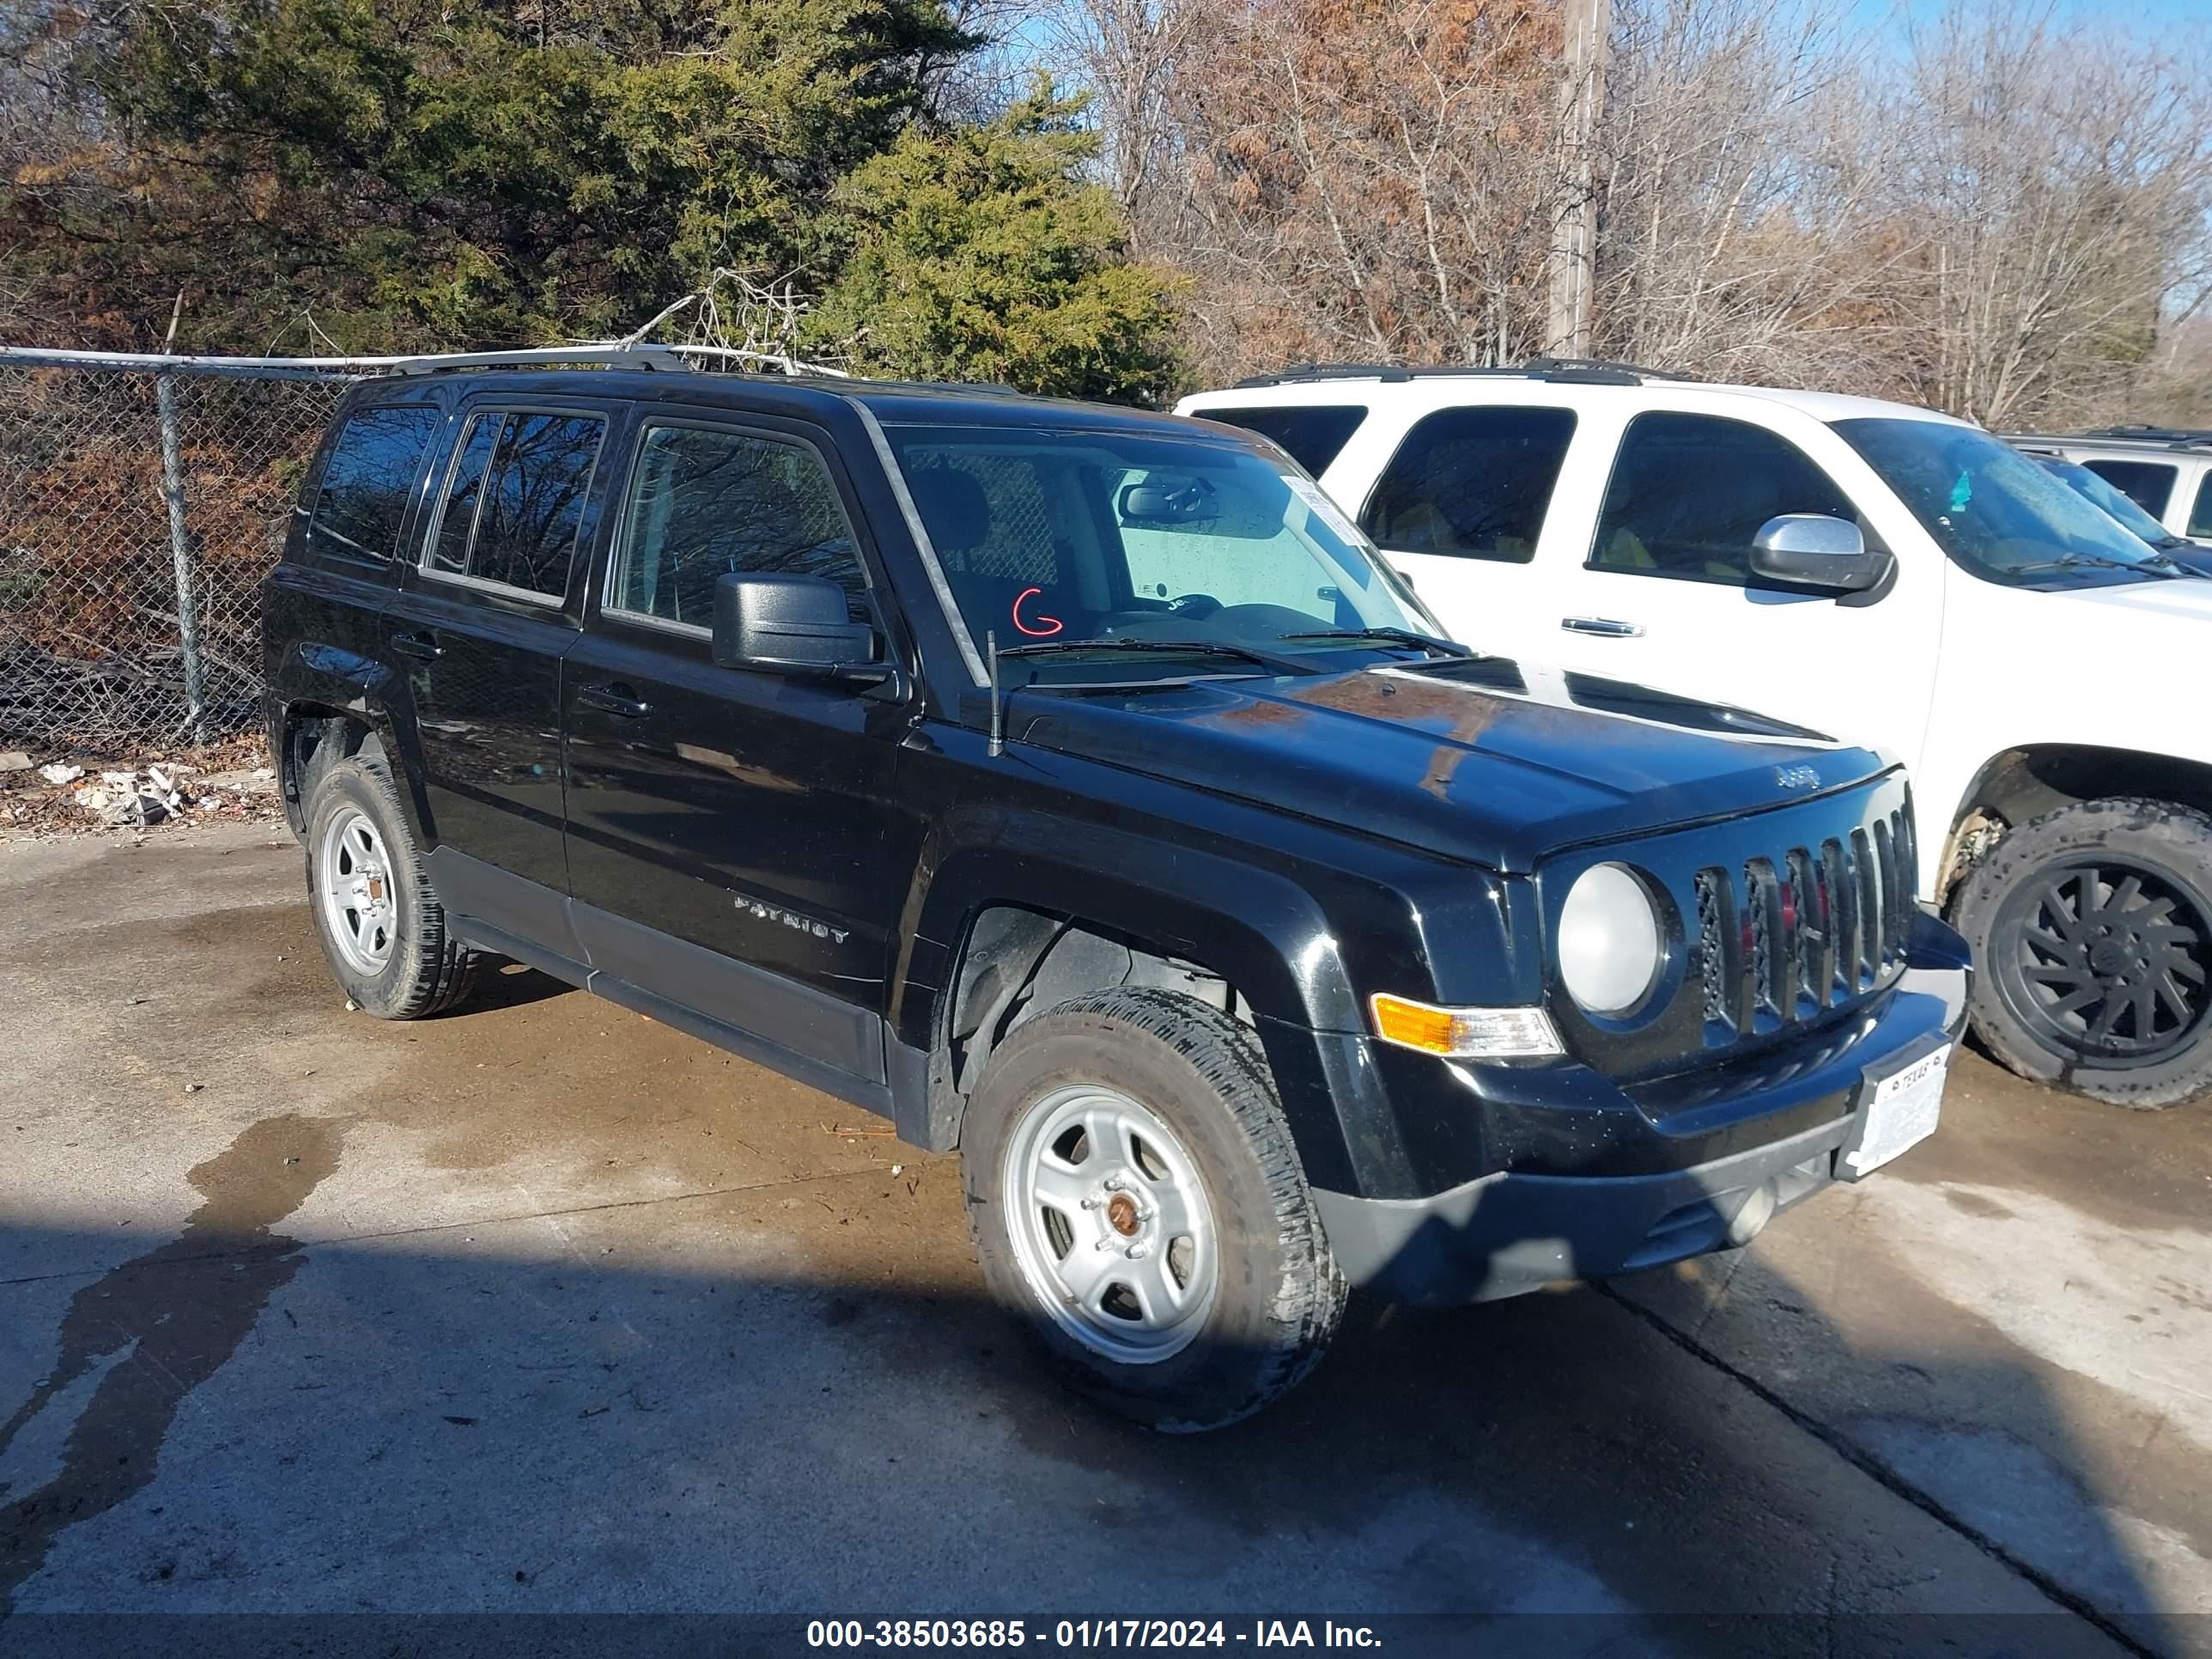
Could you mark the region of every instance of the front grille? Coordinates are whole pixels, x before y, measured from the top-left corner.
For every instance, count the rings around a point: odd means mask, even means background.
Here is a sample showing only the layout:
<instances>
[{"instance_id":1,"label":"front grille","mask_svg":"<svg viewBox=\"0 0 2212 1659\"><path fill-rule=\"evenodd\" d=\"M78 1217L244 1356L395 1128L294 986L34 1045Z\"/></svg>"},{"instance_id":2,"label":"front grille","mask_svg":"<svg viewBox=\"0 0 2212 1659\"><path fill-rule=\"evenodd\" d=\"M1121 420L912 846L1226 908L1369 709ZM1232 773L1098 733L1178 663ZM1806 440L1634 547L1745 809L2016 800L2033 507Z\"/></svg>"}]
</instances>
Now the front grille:
<instances>
[{"instance_id":1,"label":"front grille","mask_svg":"<svg viewBox=\"0 0 2212 1659\"><path fill-rule=\"evenodd\" d=\"M1819 1015L1878 988L1902 964L1917 880L1909 809L1899 808L1838 837L1747 860L1739 870L1710 866L1695 874L1698 974L1708 1044L1723 1043Z\"/></svg>"}]
</instances>

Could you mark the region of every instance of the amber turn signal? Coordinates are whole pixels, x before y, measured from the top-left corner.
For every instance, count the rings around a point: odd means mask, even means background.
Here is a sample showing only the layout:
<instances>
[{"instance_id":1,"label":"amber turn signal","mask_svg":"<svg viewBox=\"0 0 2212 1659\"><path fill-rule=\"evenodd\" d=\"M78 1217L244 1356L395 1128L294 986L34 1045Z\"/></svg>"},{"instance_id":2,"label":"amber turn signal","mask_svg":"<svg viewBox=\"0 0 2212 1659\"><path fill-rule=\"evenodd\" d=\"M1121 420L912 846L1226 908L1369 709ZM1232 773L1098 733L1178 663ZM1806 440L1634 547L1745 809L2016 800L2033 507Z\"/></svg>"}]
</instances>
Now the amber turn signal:
<instances>
[{"instance_id":1,"label":"amber turn signal","mask_svg":"<svg viewBox=\"0 0 2212 1659\"><path fill-rule=\"evenodd\" d=\"M1376 1036L1385 1042L1442 1057L1498 1059L1551 1056L1562 1052L1556 1030L1543 1009L1532 1007L1486 1008L1446 1008L1378 992L1370 997L1370 1011Z\"/></svg>"}]
</instances>

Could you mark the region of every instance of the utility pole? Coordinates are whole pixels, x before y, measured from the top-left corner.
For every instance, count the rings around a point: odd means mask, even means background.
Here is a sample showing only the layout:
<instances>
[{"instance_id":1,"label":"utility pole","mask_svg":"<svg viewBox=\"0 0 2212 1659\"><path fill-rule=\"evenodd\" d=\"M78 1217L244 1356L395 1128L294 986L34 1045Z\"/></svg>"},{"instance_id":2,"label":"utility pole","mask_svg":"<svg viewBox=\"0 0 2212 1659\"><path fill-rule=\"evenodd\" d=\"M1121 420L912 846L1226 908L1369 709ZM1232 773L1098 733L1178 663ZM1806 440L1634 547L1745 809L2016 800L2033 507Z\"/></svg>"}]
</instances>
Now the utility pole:
<instances>
[{"instance_id":1,"label":"utility pole","mask_svg":"<svg viewBox=\"0 0 2212 1659\"><path fill-rule=\"evenodd\" d=\"M1552 254L1547 353L1567 358L1590 356L1596 224L1595 161L1610 24L1611 0L1565 0L1563 9L1565 71L1560 105L1564 167Z\"/></svg>"}]
</instances>

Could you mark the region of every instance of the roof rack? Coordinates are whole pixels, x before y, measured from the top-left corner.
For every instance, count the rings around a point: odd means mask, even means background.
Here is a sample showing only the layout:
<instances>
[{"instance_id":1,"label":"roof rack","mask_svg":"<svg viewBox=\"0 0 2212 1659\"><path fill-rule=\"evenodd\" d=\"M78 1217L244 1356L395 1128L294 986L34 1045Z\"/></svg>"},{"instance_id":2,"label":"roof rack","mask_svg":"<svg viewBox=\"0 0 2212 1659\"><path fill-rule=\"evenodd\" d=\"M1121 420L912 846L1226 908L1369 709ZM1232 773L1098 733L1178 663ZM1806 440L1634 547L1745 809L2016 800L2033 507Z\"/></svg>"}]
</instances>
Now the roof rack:
<instances>
[{"instance_id":1,"label":"roof rack","mask_svg":"<svg viewBox=\"0 0 2212 1659\"><path fill-rule=\"evenodd\" d=\"M1346 363L1297 365L1273 374L1250 377L1236 382L1236 390L1334 380L1370 379L1386 382L1402 382L1427 378L1516 378L1564 383L1633 386L1650 379L1680 380L1690 378L1673 372L1600 360L1536 356L1518 366L1475 366Z\"/></svg>"},{"instance_id":2,"label":"roof rack","mask_svg":"<svg viewBox=\"0 0 2212 1659\"><path fill-rule=\"evenodd\" d=\"M694 372L695 364L681 352L667 346L556 347L466 353L428 354L416 357L386 360L381 372L401 376L487 368L573 368L577 367L628 368L664 371Z\"/></svg>"},{"instance_id":3,"label":"roof rack","mask_svg":"<svg viewBox=\"0 0 2212 1659\"><path fill-rule=\"evenodd\" d=\"M264 378L375 375L413 376L484 368L554 368L580 367L696 373L702 359L713 359L785 374L836 379L851 378L845 371L775 354L714 346L626 344L615 343L472 352L345 357L212 356L0 346L0 364L173 371Z\"/></svg>"},{"instance_id":4,"label":"roof rack","mask_svg":"<svg viewBox=\"0 0 2212 1659\"><path fill-rule=\"evenodd\" d=\"M287 374L421 374L477 368L590 366L625 367L690 372L694 366L685 355L701 349L652 346L624 347L590 345L471 353L345 357L212 356L0 346L0 362L16 362L34 367L96 367L268 376Z\"/></svg>"},{"instance_id":5,"label":"roof rack","mask_svg":"<svg viewBox=\"0 0 2212 1659\"><path fill-rule=\"evenodd\" d=\"M2212 444L2212 429L2166 428L2146 423L2123 423L2104 428L2087 429L2070 435L2083 438L2130 441L2184 447L2199 447Z\"/></svg>"}]
</instances>

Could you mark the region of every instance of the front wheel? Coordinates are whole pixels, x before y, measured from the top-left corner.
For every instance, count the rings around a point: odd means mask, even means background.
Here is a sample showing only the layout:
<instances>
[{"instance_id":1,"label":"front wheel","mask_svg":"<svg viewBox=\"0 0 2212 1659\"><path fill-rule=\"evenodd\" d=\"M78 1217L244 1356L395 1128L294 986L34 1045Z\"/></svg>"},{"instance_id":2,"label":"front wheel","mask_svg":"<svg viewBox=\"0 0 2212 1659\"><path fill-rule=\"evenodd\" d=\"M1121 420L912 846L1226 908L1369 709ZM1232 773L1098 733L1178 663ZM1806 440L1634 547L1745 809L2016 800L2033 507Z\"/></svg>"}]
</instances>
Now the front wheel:
<instances>
[{"instance_id":1,"label":"front wheel","mask_svg":"<svg viewBox=\"0 0 2212 1659\"><path fill-rule=\"evenodd\" d=\"M2124 1106L2149 1109L2183 1103L2212 1089L2212 817L2190 808L2146 799L2102 799L2069 805L2006 835L1970 875L1954 914L1978 964L1972 1009L1976 1032L1998 1058L2018 1073Z\"/></svg>"},{"instance_id":2,"label":"front wheel","mask_svg":"<svg viewBox=\"0 0 2212 1659\"><path fill-rule=\"evenodd\" d=\"M963 1186L978 1256L988 1286L1075 1387L1120 1413L1166 1431L1197 1431L1235 1422L1290 1389L1316 1364L1340 1317L1346 1288L1331 1257L1261 1050L1251 1033L1221 1012L1183 994L1120 988L1073 999L1024 1023L994 1054L966 1114L963 1139Z\"/></svg>"}]
</instances>

